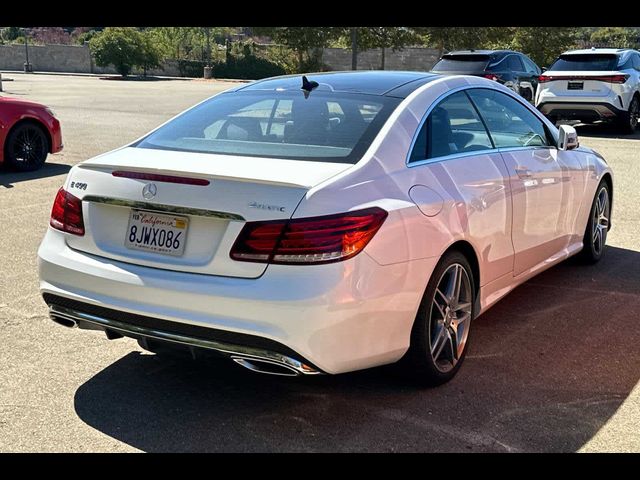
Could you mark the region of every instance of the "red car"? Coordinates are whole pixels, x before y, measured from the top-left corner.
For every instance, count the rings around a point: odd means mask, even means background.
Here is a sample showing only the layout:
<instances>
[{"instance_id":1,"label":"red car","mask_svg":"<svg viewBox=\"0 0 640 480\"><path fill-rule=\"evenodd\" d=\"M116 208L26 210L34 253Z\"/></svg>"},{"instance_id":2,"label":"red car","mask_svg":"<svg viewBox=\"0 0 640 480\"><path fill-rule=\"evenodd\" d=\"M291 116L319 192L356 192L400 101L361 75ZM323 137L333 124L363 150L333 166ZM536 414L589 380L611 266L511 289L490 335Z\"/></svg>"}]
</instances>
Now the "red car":
<instances>
[{"instance_id":1,"label":"red car","mask_svg":"<svg viewBox=\"0 0 640 480\"><path fill-rule=\"evenodd\" d=\"M60 124L51 110L46 106L33 102L7 97L0 97L0 164L6 164L17 171L31 171L39 169L44 163L48 154L61 151L63 147Z\"/></svg>"}]
</instances>

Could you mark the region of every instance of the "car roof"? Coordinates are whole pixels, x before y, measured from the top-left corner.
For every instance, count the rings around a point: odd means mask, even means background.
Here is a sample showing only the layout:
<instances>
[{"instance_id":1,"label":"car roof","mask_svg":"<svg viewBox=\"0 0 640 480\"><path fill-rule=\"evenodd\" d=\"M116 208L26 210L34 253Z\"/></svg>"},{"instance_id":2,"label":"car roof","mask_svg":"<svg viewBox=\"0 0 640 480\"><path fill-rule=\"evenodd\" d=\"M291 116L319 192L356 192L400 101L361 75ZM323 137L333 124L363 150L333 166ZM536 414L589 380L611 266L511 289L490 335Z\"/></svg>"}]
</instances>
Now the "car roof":
<instances>
[{"instance_id":1,"label":"car roof","mask_svg":"<svg viewBox=\"0 0 640 480\"><path fill-rule=\"evenodd\" d=\"M323 90L329 90L334 92L392 96L390 97L404 98L421 86L441 76L442 75L426 72L411 71L367 70L347 71L312 73L303 74L310 80L318 82ZM256 81L233 91L267 91L301 89L303 73L294 75L279 76Z\"/></svg>"},{"instance_id":2,"label":"car roof","mask_svg":"<svg viewBox=\"0 0 640 480\"><path fill-rule=\"evenodd\" d=\"M452 51L445 54L442 56L453 55L484 55L505 54L521 54L521 52L517 52L512 50L506 50L502 49L500 50L462 50Z\"/></svg>"},{"instance_id":3,"label":"car roof","mask_svg":"<svg viewBox=\"0 0 640 480\"><path fill-rule=\"evenodd\" d=\"M562 55L574 55L595 54L593 53L600 54L619 54L627 52L634 51L633 49L629 49L627 48L623 49L607 48L598 48L592 47L594 48L586 49L573 50L567 51L562 53Z\"/></svg>"}]
</instances>

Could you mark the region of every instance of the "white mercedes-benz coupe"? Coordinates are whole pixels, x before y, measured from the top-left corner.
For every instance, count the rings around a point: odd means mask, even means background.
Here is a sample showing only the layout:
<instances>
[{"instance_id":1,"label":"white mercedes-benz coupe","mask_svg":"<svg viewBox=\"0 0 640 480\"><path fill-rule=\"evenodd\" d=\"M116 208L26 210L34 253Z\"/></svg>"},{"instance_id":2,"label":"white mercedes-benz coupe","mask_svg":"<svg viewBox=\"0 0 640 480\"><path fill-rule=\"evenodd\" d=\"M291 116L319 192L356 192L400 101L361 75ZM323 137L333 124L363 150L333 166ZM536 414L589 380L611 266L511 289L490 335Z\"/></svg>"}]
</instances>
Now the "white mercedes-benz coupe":
<instances>
[{"instance_id":1,"label":"white mercedes-benz coupe","mask_svg":"<svg viewBox=\"0 0 640 480\"><path fill-rule=\"evenodd\" d=\"M610 224L613 188L612 173L600 154L579 145L574 128L556 127L526 101L495 81L471 76L443 76L431 73L366 71L278 77L240 86L215 96L182 113L131 144L75 165L55 198L48 230L39 250L40 288L53 320L62 325L104 331L109 338L135 337L143 348L162 353L169 346L223 355L254 371L284 375L334 374L399 362L403 370L433 386L453 378L464 360L472 321L520 283L576 253L591 263L602 257Z\"/></svg>"}]
</instances>

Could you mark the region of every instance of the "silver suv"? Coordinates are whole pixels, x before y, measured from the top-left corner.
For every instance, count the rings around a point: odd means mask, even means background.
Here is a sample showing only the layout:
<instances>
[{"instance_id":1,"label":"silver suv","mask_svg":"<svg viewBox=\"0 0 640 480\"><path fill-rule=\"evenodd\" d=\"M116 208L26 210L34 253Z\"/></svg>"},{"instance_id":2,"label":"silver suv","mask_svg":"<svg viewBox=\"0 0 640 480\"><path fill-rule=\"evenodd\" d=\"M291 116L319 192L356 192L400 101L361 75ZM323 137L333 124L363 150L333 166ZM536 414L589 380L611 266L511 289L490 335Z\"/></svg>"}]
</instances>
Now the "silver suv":
<instances>
[{"instance_id":1,"label":"silver suv","mask_svg":"<svg viewBox=\"0 0 640 480\"><path fill-rule=\"evenodd\" d=\"M585 123L600 121L614 121L625 133L632 133L637 129L640 113L640 52L632 49L593 49L568 51L560 55L547 71L540 75L535 104L540 111L553 121L564 120L578 120Z\"/></svg>"}]
</instances>

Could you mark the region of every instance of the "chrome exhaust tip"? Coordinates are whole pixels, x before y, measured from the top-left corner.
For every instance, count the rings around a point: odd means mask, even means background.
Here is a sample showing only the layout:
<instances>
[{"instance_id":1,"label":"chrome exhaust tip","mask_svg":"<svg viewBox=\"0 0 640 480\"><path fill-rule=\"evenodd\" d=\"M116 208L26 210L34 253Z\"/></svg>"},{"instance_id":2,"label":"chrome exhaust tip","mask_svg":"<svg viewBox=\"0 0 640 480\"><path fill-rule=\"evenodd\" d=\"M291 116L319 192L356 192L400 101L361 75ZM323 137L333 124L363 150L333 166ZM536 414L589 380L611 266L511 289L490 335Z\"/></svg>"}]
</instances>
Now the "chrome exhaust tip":
<instances>
[{"instance_id":1,"label":"chrome exhaust tip","mask_svg":"<svg viewBox=\"0 0 640 480\"><path fill-rule=\"evenodd\" d=\"M51 320L58 324L68 328L74 328L78 327L78 326L77 322L73 319L55 314L51 314L50 316Z\"/></svg>"},{"instance_id":2,"label":"chrome exhaust tip","mask_svg":"<svg viewBox=\"0 0 640 480\"><path fill-rule=\"evenodd\" d=\"M231 356L232 360L243 367L255 372L272 375L285 376L298 376L303 374L295 369L287 365L277 362L263 359L248 357Z\"/></svg>"}]
</instances>

